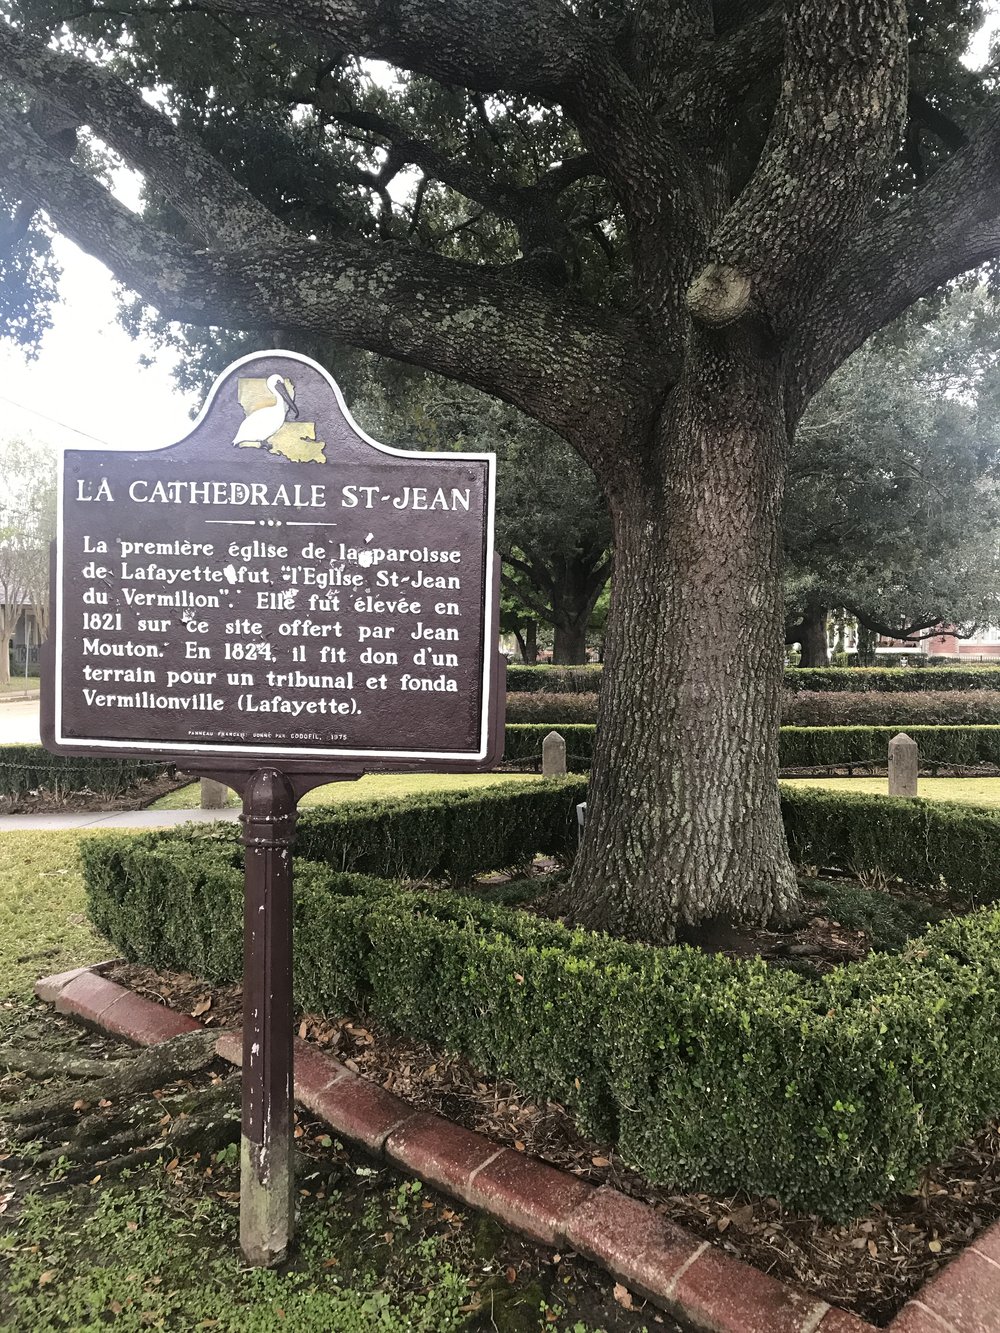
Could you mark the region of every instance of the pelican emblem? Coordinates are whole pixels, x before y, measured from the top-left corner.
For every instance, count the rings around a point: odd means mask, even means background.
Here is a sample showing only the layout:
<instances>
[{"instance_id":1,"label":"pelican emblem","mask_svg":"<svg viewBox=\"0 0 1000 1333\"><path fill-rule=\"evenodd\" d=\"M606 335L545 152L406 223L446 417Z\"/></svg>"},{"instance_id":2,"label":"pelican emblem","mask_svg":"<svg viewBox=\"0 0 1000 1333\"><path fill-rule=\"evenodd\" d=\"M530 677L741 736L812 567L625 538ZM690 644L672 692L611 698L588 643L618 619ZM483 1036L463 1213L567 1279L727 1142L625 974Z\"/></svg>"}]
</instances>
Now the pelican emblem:
<instances>
[{"instance_id":1,"label":"pelican emblem","mask_svg":"<svg viewBox=\"0 0 1000 1333\"><path fill-rule=\"evenodd\" d=\"M269 454L282 456L295 463L326 463L324 441L316 439L316 422L302 420L295 399L295 386L292 381L275 372L266 378L240 377L237 383L237 398L245 416L233 438L233 445L240 448L265 448Z\"/></svg>"},{"instance_id":2,"label":"pelican emblem","mask_svg":"<svg viewBox=\"0 0 1000 1333\"><path fill-rule=\"evenodd\" d=\"M266 389L274 400L272 404L260 406L249 412L241 423L233 439L233 445L254 445L261 446L269 442L285 423L289 414L296 420L300 414L294 400L294 384L276 372L266 378Z\"/></svg>"}]
</instances>

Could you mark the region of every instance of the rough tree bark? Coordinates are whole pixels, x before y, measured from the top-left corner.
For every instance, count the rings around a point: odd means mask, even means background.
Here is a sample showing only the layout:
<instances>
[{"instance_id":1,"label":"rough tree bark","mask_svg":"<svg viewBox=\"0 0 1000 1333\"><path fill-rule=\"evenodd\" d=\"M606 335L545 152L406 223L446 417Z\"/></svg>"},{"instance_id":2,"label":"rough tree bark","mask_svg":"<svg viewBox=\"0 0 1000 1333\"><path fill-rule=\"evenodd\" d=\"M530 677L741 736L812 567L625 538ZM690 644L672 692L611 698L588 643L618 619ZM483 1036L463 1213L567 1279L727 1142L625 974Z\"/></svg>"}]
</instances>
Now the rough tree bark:
<instances>
[{"instance_id":1,"label":"rough tree bark","mask_svg":"<svg viewBox=\"0 0 1000 1333\"><path fill-rule=\"evenodd\" d=\"M321 334L425 367L503 397L570 441L598 475L613 510L617 555L588 825L572 882L573 910L581 920L654 940L672 939L677 925L722 915L759 923L789 911L796 894L778 815L776 747L782 652L778 522L787 438L809 397L864 339L936 286L1000 253L1000 110L985 111L974 135L941 142L951 157L914 192L879 202L907 117L907 3L897 0L647 0L640 6L571 6L556 0L292 0L200 0L163 20L183 24L188 10L246 25L253 42L262 23L315 44L315 70L297 48L295 79L274 89L274 105L313 104L329 132L360 129L385 147L387 167L352 180L381 198L393 173L411 164L517 235L522 257L514 264L463 263L401 239L347 238L307 212L311 184L300 190L301 223L277 217L203 145L111 72L0 21L0 70L33 110L22 116L15 97L0 105L0 161L7 193L38 208L168 317L194 323ZM331 54L376 58L453 89L546 105L577 135L580 153L539 158L536 174L499 157L488 170L381 116L351 105L349 87L326 96ZM140 171L186 225L180 237L127 210L65 152L66 134L86 125ZM574 278L573 227L587 232L616 269L606 294L596 297ZM591 207L559 209L564 192L590 176L613 202L594 224Z\"/></svg>"},{"instance_id":2,"label":"rough tree bark","mask_svg":"<svg viewBox=\"0 0 1000 1333\"><path fill-rule=\"evenodd\" d=\"M670 939L676 927L722 916L754 923L787 916L797 902L796 880L785 849L776 782L781 671L783 596L777 553L787 435L778 369L748 335L736 332L712 339L693 359L683 390L672 399L657 428L655 473L635 476L614 502L616 560L586 837L574 870L576 910L589 924L644 938Z\"/></svg>"}]
</instances>

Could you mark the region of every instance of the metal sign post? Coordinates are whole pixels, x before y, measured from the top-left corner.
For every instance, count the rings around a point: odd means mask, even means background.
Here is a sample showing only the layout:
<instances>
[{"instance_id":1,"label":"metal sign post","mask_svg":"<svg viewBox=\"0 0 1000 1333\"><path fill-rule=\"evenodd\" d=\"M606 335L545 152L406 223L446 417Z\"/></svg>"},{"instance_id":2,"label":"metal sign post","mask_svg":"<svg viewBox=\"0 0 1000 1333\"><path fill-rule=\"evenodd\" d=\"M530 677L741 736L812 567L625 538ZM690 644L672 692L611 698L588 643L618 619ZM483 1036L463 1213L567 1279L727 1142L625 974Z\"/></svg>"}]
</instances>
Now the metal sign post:
<instances>
[{"instance_id":1,"label":"metal sign post","mask_svg":"<svg viewBox=\"0 0 1000 1333\"><path fill-rule=\"evenodd\" d=\"M242 822L245 851L242 1126L241 1147L240 1236L244 1256L255 1266L270 1266L284 1257L294 1229L293 1110L292 866L291 853L296 815L296 795L287 777L275 768L264 768L252 775L244 790Z\"/></svg>"},{"instance_id":2,"label":"metal sign post","mask_svg":"<svg viewBox=\"0 0 1000 1333\"><path fill-rule=\"evenodd\" d=\"M477 771L493 767L503 751L504 663L496 649L499 609L499 562L493 550L494 455L408 452L378 444L355 425L335 384L316 362L289 352L262 352L238 361L219 378L188 438L161 450L67 450L63 462L52 579L53 631L43 657L42 738L54 753L161 759L241 792L246 860L245 899L241 1244L250 1264L280 1263L293 1233L292 841L298 797L319 783L355 779L368 771Z\"/></svg>"}]
</instances>

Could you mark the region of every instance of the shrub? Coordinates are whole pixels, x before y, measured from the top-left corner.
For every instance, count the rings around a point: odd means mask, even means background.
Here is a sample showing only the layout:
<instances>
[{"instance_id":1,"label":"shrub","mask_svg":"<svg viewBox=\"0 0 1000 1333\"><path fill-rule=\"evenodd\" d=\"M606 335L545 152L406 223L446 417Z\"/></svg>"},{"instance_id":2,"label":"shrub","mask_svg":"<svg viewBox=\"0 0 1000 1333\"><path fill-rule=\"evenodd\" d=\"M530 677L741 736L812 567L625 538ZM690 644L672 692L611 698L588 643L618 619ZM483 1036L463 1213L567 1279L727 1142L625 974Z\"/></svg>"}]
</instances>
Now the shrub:
<instances>
[{"instance_id":1,"label":"shrub","mask_svg":"<svg viewBox=\"0 0 1000 1333\"><path fill-rule=\"evenodd\" d=\"M949 802L792 788L782 786L782 817L791 855L796 864L832 868L885 880L897 879L910 886L946 887L971 903L995 902L1000 894L1000 883L993 862L1000 847L1000 812Z\"/></svg>"},{"instance_id":2,"label":"shrub","mask_svg":"<svg viewBox=\"0 0 1000 1333\"><path fill-rule=\"evenodd\" d=\"M922 659L904 659L901 666L860 667L853 665L856 655L848 654L848 661L828 668L786 667L784 674L785 688L790 691L889 692L960 690L1000 690L1000 665L934 667L926 665ZM585 666L565 667L512 665L507 668L507 693L591 693L599 690L603 667L599 663Z\"/></svg>"},{"instance_id":3,"label":"shrub","mask_svg":"<svg viewBox=\"0 0 1000 1333\"><path fill-rule=\"evenodd\" d=\"M527 784L515 782L461 792L304 810L298 818L296 852L309 860L324 861L339 870L390 878L444 879L463 884L479 871L511 869L526 866L538 851L557 856L571 856L577 844L576 803L584 799L585 781L571 778Z\"/></svg>"},{"instance_id":4,"label":"shrub","mask_svg":"<svg viewBox=\"0 0 1000 1333\"><path fill-rule=\"evenodd\" d=\"M564 666L538 665L534 666L508 665L506 676L506 686L508 693L531 693L540 692L563 693L589 693L598 690L603 667L599 664Z\"/></svg>"},{"instance_id":5,"label":"shrub","mask_svg":"<svg viewBox=\"0 0 1000 1333\"><path fill-rule=\"evenodd\" d=\"M513 1078L528 1095L565 1104L583 1131L614 1142L625 1163L668 1186L775 1194L787 1204L842 1218L912 1183L926 1163L940 1158L1000 1105L1000 1066L993 1045L1000 1014L1000 911L984 911L932 928L896 956L876 955L817 980L684 947L657 949L565 928L523 912L447 892L414 891L302 860L295 863L296 989L299 1004L322 1011L356 1006L400 1032L462 1052L483 1069ZM241 876L235 831L198 827L141 836L106 836L82 841L81 849L93 919L129 957L198 971L216 981L240 975ZM936 816L924 803L797 792L784 799L793 842L814 853L817 836L825 837L824 859L848 860L856 848L879 855L887 870L909 873L919 850L942 844L942 862L954 865L971 834L981 853L996 845L1000 819L942 807ZM546 809L552 805L547 789L530 789ZM873 835L879 800L889 813Z\"/></svg>"},{"instance_id":6,"label":"shrub","mask_svg":"<svg viewBox=\"0 0 1000 1333\"><path fill-rule=\"evenodd\" d=\"M41 789L57 794L86 790L108 797L114 797L143 781L174 772L173 765L144 762L138 760L67 756L51 754L40 745L24 744L0 745L0 796L18 799L32 791Z\"/></svg>"},{"instance_id":7,"label":"shrub","mask_svg":"<svg viewBox=\"0 0 1000 1333\"><path fill-rule=\"evenodd\" d=\"M782 723L791 726L854 726L889 725L898 728L914 725L1000 725L1000 690L985 689L909 691L865 690L861 691L785 690L782 702ZM546 724L557 727L576 724L595 724L597 715L598 693L563 693L536 691L510 694L507 701L507 721L511 724Z\"/></svg>"},{"instance_id":8,"label":"shrub","mask_svg":"<svg viewBox=\"0 0 1000 1333\"><path fill-rule=\"evenodd\" d=\"M903 728L902 723L890 726L818 727L781 727L779 739L779 762L784 770L825 766L886 765L889 741ZM1000 765L1000 726L905 726L905 730L919 745L921 767ZM572 773L586 771L592 764L596 727L583 724L509 724L506 729L504 761L520 768L540 769L542 740L554 728L567 742L567 766Z\"/></svg>"},{"instance_id":9,"label":"shrub","mask_svg":"<svg viewBox=\"0 0 1000 1333\"><path fill-rule=\"evenodd\" d=\"M785 688L789 690L862 692L873 691L1000 690L1000 667L923 667L919 669L879 667L869 668L788 668L784 674Z\"/></svg>"},{"instance_id":10,"label":"shrub","mask_svg":"<svg viewBox=\"0 0 1000 1333\"><path fill-rule=\"evenodd\" d=\"M506 706L506 719L508 723L591 724L596 723L598 693L557 693L545 691L509 694Z\"/></svg>"},{"instance_id":11,"label":"shrub","mask_svg":"<svg viewBox=\"0 0 1000 1333\"><path fill-rule=\"evenodd\" d=\"M891 725L897 728L915 725L1000 725L1000 691L978 689L974 690L908 690L900 692L871 691L863 692L785 691L782 704L782 723L795 726L844 726Z\"/></svg>"},{"instance_id":12,"label":"shrub","mask_svg":"<svg viewBox=\"0 0 1000 1333\"><path fill-rule=\"evenodd\" d=\"M889 741L903 728L899 724L891 726L815 727L781 727L779 741L779 762L784 769L820 766L886 765ZM1000 765L1000 726L961 726L947 727L906 725L905 731L919 746L921 767Z\"/></svg>"}]
</instances>

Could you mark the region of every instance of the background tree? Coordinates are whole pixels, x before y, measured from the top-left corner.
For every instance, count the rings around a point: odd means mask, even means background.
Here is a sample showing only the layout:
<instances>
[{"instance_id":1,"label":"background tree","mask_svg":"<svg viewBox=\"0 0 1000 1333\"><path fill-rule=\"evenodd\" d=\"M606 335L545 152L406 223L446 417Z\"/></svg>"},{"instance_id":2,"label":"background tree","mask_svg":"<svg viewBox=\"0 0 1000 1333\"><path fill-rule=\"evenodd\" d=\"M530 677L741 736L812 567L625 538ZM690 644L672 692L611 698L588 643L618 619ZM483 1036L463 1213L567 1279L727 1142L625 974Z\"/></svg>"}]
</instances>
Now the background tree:
<instances>
[{"instance_id":1,"label":"background tree","mask_svg":"<svg viewBox=\"0 0 1000 1333\"><path fill-rule=\"evenodd\" d=\"M992 100L992 72L973 76L958 61L985 8L973 0L515 0L284 0L197 0L177 6L122 0L112 8L51 0L4 0L0 30L0 166L13 199L42 210L164 316L194 325L338 339L459 381L503 399L567 440L593 469L609 502L616 554L588 828L574 870L571 908L581 920L652 939L671 939L678 920L779 918L798 903L775 786L783 608L779 527L788 443L808 400L853 350L919 298L1000 254L1000 108ZM145 176L147 209L139 216L119 204L70 142L82 126Z\"/></svg>"},{"instance_id":2,"label":"background tree","mask_svg":"<svg viewBox=\"0 0 1000 1333\"><path fill-rule=\"evenodd\" d=\"M815 398L798 429L791 456L784 514L787 601L786 642L801 642L803 667L827 664L826 619L831 608L844 608L872 633L904 639L944 623L967 635L982 624L1000 623L1000 313L995 300L984 289L956 292L941 308L920 308L852 356Z\"/></svg>"},{"instance_id":3,"label":"background tree","mask_svg":"<svg viewBox=\"0 0 1000 1333\"><path fill-rule=\"evenodd\" d=\"M553 627L553 662L567 664L586 662L587 634L594 608L611 574L611 526L607 506L592 472L559 437L515 409L474 390L410 372L393 376L382 363L370 368L370 385L357 404L359 418L376 436L419 448L496 452L497 463L496 546L503 560L502 587L512 602L519 602L532 620Z\"/></svg>"},{"instance_id":4,"label":"background tree","mask_svg":"<svg viewBox=\"0 0 1000 1333\"><path fill-rule=\"evenodd\" d=\"M32 611L40 640L45 638L48 625L49 544L55 533L56 487L55 460L51 453L20 440L0 442L0 685L10 684L10 644L22 614Z\"/></svg>"}]
</instances>

